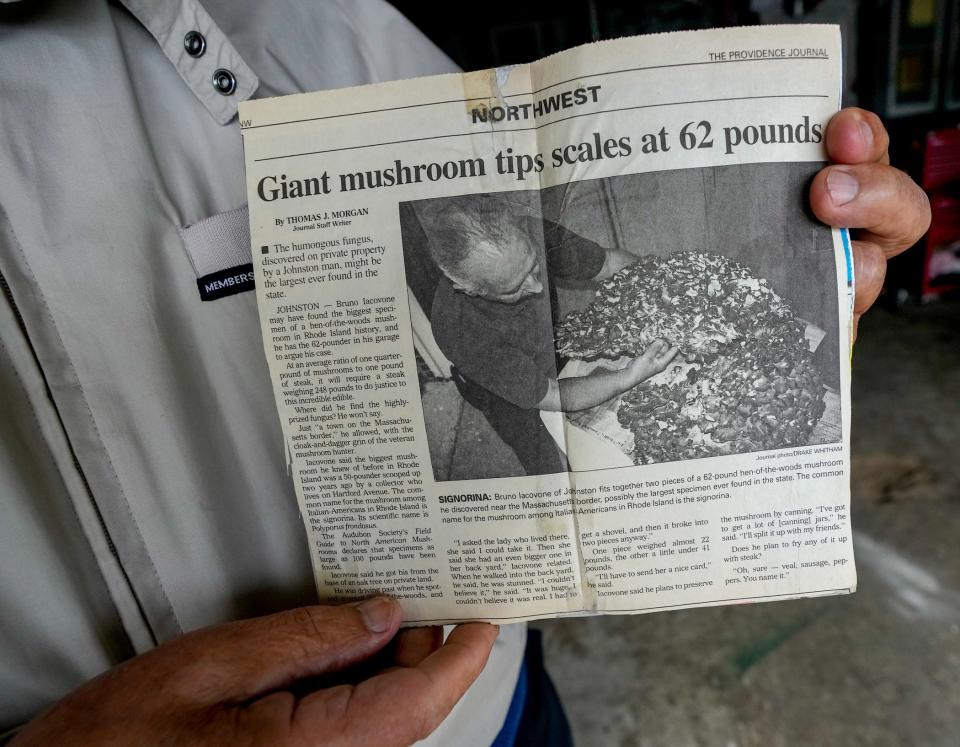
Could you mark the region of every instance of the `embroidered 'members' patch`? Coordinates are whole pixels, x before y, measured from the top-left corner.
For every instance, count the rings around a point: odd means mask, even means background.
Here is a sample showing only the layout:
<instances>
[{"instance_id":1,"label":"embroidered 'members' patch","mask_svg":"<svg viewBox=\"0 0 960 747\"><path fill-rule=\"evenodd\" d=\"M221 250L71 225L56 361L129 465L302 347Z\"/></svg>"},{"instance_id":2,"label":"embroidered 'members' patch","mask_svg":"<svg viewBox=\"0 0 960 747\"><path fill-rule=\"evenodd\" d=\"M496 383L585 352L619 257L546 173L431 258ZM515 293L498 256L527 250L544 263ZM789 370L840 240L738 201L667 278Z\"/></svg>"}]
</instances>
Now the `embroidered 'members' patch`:
<instances>
[{"instance_id":1,"label":"embroidered 'members' patch","mask_svg":"<svg viewBox=\"0 0 960 747\"><path fill-rule=\"evenodd\" d=\"M253 290L255 286L250 243L249 223L247 206L214 215L181 230L181 235L189 258L197 276L197 285L201 301L211 301L235 294Z\"/></svg>"}]
</instances>

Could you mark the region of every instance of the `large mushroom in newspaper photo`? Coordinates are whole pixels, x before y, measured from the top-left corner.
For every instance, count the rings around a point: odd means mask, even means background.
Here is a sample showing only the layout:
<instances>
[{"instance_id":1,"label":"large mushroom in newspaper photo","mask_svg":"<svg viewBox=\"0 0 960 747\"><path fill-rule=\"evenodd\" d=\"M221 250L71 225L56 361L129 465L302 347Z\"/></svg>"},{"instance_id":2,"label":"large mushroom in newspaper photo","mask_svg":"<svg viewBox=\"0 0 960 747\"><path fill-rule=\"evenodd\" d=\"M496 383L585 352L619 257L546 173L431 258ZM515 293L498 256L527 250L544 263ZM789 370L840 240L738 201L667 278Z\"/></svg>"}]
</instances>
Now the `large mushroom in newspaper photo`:
<instances>
[{"instance_id":1,"label":"large mushroom in newspaper photo","mask_svg":"<svg viewBox=\"0 0 960 747\"><path fill-rule=\"evenodd\" d=\"M619 446L637 465L799 446L823 440L813 436L830 398L812 351L824 333L797 317L785 301L748 267L713 252L683 251L667 256L646 256L603 282L589 306L566 315L555 328L558 351L576 365L616 367L627 357L639 356L654 340L661 339L680 348L677 357L667 369L598 409L606 412L606 430L623 430ZM571 420L589 429L604 421L603 412L570 413Z\"/></svg>"}]
</instances>

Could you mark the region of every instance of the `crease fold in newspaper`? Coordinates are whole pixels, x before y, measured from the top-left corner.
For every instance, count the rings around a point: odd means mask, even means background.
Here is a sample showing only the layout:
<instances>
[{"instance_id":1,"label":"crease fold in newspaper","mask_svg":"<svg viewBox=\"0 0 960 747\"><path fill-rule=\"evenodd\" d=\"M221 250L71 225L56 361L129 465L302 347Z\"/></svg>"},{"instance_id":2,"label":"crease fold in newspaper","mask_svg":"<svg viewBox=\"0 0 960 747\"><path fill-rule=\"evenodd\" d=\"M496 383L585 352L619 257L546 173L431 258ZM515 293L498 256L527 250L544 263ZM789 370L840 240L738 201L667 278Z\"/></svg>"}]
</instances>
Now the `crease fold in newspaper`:
<instances>
[{"instance_id":1,"label":"crease fold in newspaper","mask_svg":"<svg viewBox=\"0 0 960 747\"><path fill-rule=\"evenodd\" d=\"M688 32L619 39L580 47L525 65L241 103L255 277L264 346L321 600L336 602L384 592L400 598L408 625L661 610L844 593L856 589L849 507L850 359L853 279L846 236L814 221L805 208L808 181L823 166L825 126L840 104L840 36L836 26L801 25Z\"/></svg>"}]
</instances>

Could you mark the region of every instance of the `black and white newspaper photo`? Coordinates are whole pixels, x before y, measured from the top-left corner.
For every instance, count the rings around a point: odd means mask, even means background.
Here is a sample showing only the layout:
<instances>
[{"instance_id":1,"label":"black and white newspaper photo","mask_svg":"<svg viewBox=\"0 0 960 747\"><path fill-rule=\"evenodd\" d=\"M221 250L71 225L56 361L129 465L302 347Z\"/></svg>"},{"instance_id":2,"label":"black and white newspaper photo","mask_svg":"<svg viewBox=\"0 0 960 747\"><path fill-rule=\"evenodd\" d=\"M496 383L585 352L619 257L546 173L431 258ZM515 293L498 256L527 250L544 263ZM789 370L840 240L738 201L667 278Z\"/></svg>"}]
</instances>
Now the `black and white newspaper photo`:
<instances>
[{"instance_id":1,"label":"black and white newspaper photo","mask_svg":"<svg viewBox=\"0 0 960 747\"><path fill-rule=\"evenodd\" d=\"M807 25L662 34L603 42L569 50L527 65L246 102L241 105L255 283L264 344L289 461L321 599L337 603L384 592L401 600L406 625L621 613L847 593L856 588L849 513L850 359L854 278L848 236L817 221L805 208L810 181L825 161L824 126L839 106L841 50L837 27ZM777 56L744 52L777 47Z\"/></svg>"},{"instance_id":2,"label":"black and white newspaper photo","mask_svg":"<svg viewBox=\"0 0 960 747\"><path fill-rule=\"evenodd\" d=\"M817 164L761 164L629 175L552 187L543 191L449 197L400 205L408 283L422 308L428 308L434 339L451 364L451 378L465 403L479 412L497 438L464 417L451 422L439 397L423 401L434 475L437 480L519 476L624 466L841 441L838 309L834 289L803 280L830 273L834 265L832 233L803 212L800 200L770 198L802 193ZM565 430L551 432L540 412L564 411ZM576 453L566 454L572 431ZM517 459L506 461L504 445Z\"/></svg>"}]
</instances>

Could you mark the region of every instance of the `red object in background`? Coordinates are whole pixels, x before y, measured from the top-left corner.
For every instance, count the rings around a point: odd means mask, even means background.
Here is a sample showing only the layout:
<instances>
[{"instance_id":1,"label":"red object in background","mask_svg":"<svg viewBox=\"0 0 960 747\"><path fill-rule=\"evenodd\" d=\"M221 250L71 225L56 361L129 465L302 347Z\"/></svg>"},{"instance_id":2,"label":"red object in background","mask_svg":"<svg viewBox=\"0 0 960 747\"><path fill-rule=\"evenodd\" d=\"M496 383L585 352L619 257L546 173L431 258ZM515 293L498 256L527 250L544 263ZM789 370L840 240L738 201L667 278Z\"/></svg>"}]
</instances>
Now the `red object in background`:
<instances>
[{"instance_id":1,"label":"red object in background","mask_svg":"<svg viewBox=\"0 0 960 747\"><path fill-rule=\"evenodd\" d=\"M960 128L928 133L925 146L922 181L921 185L929 194L931 205L931 225L927 234L921 292L925 301L947 292L960 290Z\"/></svg>"}]
</instances>

